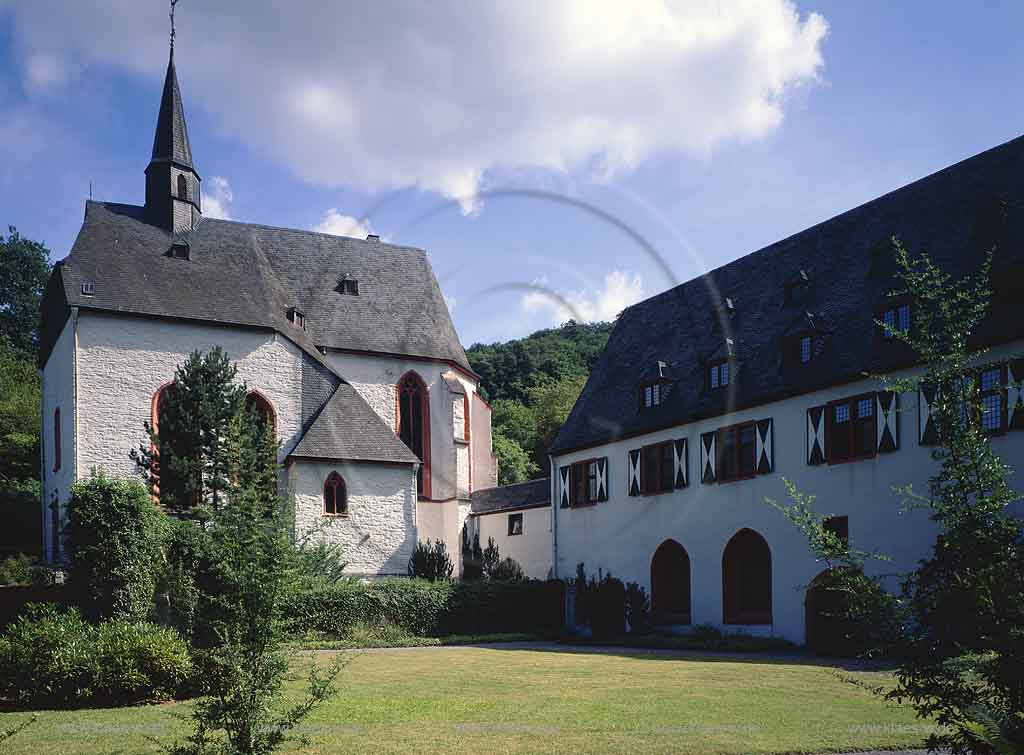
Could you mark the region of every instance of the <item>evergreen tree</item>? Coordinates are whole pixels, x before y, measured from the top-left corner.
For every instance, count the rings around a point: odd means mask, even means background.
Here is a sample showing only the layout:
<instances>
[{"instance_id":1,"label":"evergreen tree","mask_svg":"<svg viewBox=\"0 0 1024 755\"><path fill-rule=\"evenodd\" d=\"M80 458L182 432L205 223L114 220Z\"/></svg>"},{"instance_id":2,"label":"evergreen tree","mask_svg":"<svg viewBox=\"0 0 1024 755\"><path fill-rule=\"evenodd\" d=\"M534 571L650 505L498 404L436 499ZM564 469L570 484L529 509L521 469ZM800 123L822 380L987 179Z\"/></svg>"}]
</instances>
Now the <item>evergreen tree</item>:
<instances>
[{"instance_id":1,"label":"evergreen tree","mask_svg":"<svg viewBox=\"0 0 1024 755\"><path fill-rule=\"evenodd\" d=\"M50 274L51 266L48 249L41 243L22 237L14 227L10 227L6 238L0 233L0 337L6 337L15 350L31 359L35 358L38 342L40 322L40 302Z\"/></svg>"},{"instance_id":2,"label":"evergreen tree","mask_svg":"<svg viewBox=\"0 0 1024 755\"><path fill-rule=\"evenodd\" d=\"M247 388L237 382L237 369L219 346L204 355L197 351L176 369L174 381L164 391L160 400L157 427L146 421L145 428L150 440L130 453L163 505L171 510L188 510L200 503L208 503L215 509L221 504L228 481L228 473L232 460L226 443L232 421L243 414Z\"/></svg>"}]
</instances>

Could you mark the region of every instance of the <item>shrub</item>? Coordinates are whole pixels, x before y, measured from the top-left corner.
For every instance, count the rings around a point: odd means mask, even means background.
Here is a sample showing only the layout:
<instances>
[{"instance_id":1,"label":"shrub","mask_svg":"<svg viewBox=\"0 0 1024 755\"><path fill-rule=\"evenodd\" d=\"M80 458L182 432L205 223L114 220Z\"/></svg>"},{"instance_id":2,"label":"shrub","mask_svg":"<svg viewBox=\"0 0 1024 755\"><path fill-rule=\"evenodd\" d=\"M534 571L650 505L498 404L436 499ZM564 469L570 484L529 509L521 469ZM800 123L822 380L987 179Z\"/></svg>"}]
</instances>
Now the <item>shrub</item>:
<instances>
[{"instance_id":1,"label":"shrub","mask_svg":"<svg viewBox=\"0 0 1024 755\"><path fill-rule=\"evenodd\" d=\"M576 623L588 625L595 636L608 637L623 634L625 629L626 611L626 588L622 581L609 574L602 574L600 570L597 577L586 578L584 564L580 562L577 566L577 574L575 579L576 595Z\"/></svg>"},{"instance_id":2,"label":"shrub","mask_svg":"<svg viewBox=\"0 0 1024 755\"><path fill-rule=\"evenodd\" d=\"M492 580L499 581L522 581L527 578L521 566L512 557L506 557L495 565L488 577Z\"/></svg>"},{"instance_id":3,"label":"shrub","mask_svg":"<svg viewBox=\"0 0 1024 755\"><path fill-rule=\"evenodd\" d=\"M140 482L110 479L100 472L90 479L76 483L72 488L68 516L68 543L70 559L69 583L79 591L84 609L94 618L116 617L144 619L152 612L155 587L167 528L165 515L157 508Z\"/></svg>"},{"instance_id":4,"label":"shrub","mask_svg":"<svg viewBox=\"0 0 1024 755\"><path fill-rule=\"evenodd\" d=\"M650 628L650 602L646 590L639 584L635 582L628 582L625 588L625 614L631 632L644 632Z\"/></svg>"},{"instance_id":5,"label":"shrub","mask_svg":"<svg viewBox=\"0 0 1024 755\"><path fill-rule=\"evenodd\" d=\"M24 554L19 554L0 561L0 585L27 585L32 583L32 563L33 559L29 556Z\"/></svg>"},{"instance_id":6,"label":"shrub","mask_svg":"<svg viewBox=\"0 0 1024 755\"><path fill-rule=\"evenodd\" d=\"M428 541L418 543L409 561L408 570L409 576L418 577L432 581L447 580L451 578L454 567L443 541L438 539L432 544Z\"/></svg>"},{"instance_id":7,"label":"shrub","mask_svg":"<svg viewBox=\"0 0 1024 755\"><path fill-rule=\"evenodd\" d=\"M93 697L97 668L93 627L87 623L77 609L61 611L51 604L35 604L29 606L0 641L0 689L4 696L22 703L43 702L53 704L62 704Z\"/></svg>"},{"instance_id":8,"label":"shrub","mask_svg":"<svg viewBox=\"0 0 1024 755\"><path fill-rule=\"evenodd\" d=\"M0 694L21 703L69 704L137 702L141 700L170 698L183 689L191 675L192 665L187 644L176 632L149 624L114 619L95 626L87 623L77 609L62 611L50 604L31 605L0 641Z\"/></svg>"}]
</instances>

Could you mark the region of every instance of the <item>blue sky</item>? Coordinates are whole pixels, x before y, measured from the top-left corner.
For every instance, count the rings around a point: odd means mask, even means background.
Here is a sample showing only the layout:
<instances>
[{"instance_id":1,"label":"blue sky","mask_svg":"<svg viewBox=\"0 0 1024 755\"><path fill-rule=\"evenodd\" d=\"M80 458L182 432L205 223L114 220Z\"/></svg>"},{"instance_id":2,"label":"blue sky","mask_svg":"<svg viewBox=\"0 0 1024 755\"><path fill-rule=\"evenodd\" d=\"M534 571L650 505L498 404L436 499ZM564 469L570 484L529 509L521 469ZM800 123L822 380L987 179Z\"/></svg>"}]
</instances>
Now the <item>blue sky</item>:
<instances>
[{"instance_id":1,"label":"blue sky","mask_svg":"<svg viewBox=\"0 0 1024 755\"><path fill-rule=\"evenodd\" d=\"M623 307L1024 132L1024 44L1024 3L750 2L637 4L630 10L594 2L536 3L385 3L368 9L355 3L258 3L181 1L178 12L178 67L195 160L203 181L207 209L237 220L338 231L357 230L428 249L464 343L504 340L567 318L557 299L569 300L580 317L607 318ZM0 224L46 242L57 259L68 253L80 223L90 180L97 199L140 204L167 52L166 2L98 0L94 3L0 0ZM636 241L645 239L672 271L670 276ZM555 299L528 293L528 285L552 289Z\"/></svg>"}]
</instances>

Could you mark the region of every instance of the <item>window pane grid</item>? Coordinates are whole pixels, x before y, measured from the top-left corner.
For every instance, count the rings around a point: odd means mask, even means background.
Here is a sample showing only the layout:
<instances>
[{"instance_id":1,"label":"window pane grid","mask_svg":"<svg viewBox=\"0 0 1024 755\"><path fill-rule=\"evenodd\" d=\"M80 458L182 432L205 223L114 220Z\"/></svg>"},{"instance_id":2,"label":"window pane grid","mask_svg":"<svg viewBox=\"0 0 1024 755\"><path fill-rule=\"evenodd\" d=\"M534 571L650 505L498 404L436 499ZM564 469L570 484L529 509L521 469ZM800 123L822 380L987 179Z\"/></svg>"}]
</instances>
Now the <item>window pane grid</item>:
<instances>
[{"instance_id":1,"label":"window pane grid","mask_svg":"<svg viewBox=\"0 0 1024 755\"><path fill-rule=\"evenodd\" d=\"M800 361L805 364L811 360L811 339L808 335L800 339Z\"/></svg>"},{"instance_id":2,"label":"window pane grid","mask_svg":"<svg viewBox=\"0 0 1024 755\"><path fill-rule=\"evenodd\" d=\"M845 404L835 406L834 411L835 423L845 423L849 421L849 406Z\"/></svg>"},{"instance_id":3,"label":"window pane grid","mask_svg":"<svg viewBox=\"0 0 1024 755\"><path fill-rule=\"evenodd\" d=\"M871 417L873 412L873 399L860 399L857 403L857 417L860 419Z\"/></svg>"}]
</instances>

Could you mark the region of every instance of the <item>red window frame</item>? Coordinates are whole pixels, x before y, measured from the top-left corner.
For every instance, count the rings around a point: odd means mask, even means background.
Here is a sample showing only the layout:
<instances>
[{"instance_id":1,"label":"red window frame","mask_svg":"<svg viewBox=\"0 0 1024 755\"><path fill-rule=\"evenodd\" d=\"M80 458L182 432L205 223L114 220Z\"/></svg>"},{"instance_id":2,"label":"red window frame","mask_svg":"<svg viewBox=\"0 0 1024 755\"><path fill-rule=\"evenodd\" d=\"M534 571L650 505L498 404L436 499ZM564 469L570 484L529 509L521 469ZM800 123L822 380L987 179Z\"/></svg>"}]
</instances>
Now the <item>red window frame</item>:
<instances>
[{"instance_id":1,"label":"red window frame","mask_svg":"<svg viewBox=\"0 0 1024 755\"><path fill-rule=\"evenodd\" d=\"M598 495L596 490L597 466L599 460L597 457L573 463L570 468L570 506L574 507L594 505L598 502ZM590 495L590 481L593 477L595 484L595 491L593 496ZM593 465L593 475L590 474L590 465Z\"/></svg>"},{"instance_id":2,"label":"red window frame","mask_svg":"<svg viewBox=\"0 0 1024 755\"><path fill-rule=\"evenodd\" d=\"M651 495L673 491L675 478L674 457L674 441L670 440L653 444L642 447L640 460L641 468L641 491L643 495Z\"/></svg>"},{"instance_id":3,"label":"red window frame","mask_svg":"<svg viewBox=\"0 0 1024 755\"><path fill-rule=\"evenodd\" d=\"M979 410L979 426L984 433L992 436L1005 434L1008 429L1008 410L1007 403L1008 397L1007 386L1008 378L1006 364L989 366L979 370L977 379ZM984 399L990 396L998 396L1000 404L999 428L984 428ZM997 370L999 374L999 381L996 387L988 389L983 389L983 374Z\"/></svg>"},{"instance_id":4,"label":"red window frame","mask_svg":"<svg viewBox=\"0 0 1024 755\"><path fill-rule=\"evenodd\" d=\"M750 421L717 429L715 441L716 445L716 482L723 483L751 479L757 476L756 427L756 421ZM734 459L733 459L735 474L731 476L727 476L725 435L729 433L735 433L735 442L733 446ZM742 471L742 453L743 445L740 441L744 430L749 430L751 434L750 451L750 468L748 472Z\"/></svg>"},{"instance_id":5,"label":"red window frame","mask_svg":"<svg viewBox=\"0 0 1024 755\"><path fill-rule=\"evenodd\" d=\"M323 490L323 515L334 517L348 517L347 486L342 476L336 471L332 471L325 480ZM333 511L328 511L328 490L332 492ZM340 491L342 502L342 510L338 511L338 497Z\"/></svg>"},{"instance_id":6,"label":"red window frame","mask_svg":"<svg viewBox=\"0 0 1024 755\"><path fill-rule=\"evenodd\" d=\"M431 470L430 409L429 390L423 378L414 370L410 370L398 381L396 389L396 435L416 454L414 446L417 434L422 452L419 456L421 463L417 477L418 487L418 499L431 499ZM414 415L413 397L419 395L420 421L421 427L416 428L412 417L403 415L402 408L403 398L408 398L409 412ZM408 434L409 438L402 438L403 434Z\"/></svg>"},{"instance_id":7,"label":"red window frame","mask_svg":"<svg viewBox=\"0 0 1024 755\"><path fill-rule=\"evenodd\" d=\"M876 393L871 392L828 402L826 407L825 428L825 450L827 463L831 465L873 458L877 455L877 424L878 418ZM857 429L861 419L857 417L858 403L862 400L871 400L871 444L869 452L856 453ZM849 453L843 456L838 456L836 451L835 408L844 405L848 408L849 417L844 430L847 434Z\"/></svg>"},{"instance_id":8,"label":"red window frame","mask_svg":"<svg viewBox=\"0 0 1024 755\"><path fill-rule=\"evenodd\" d=\"M53 439L54 447L54 464L53 471L56 472L60 470L62 463L62 449L61 426L61 418L60 407L56 407L54 411Z\"/></svg>"}]
</instances>

